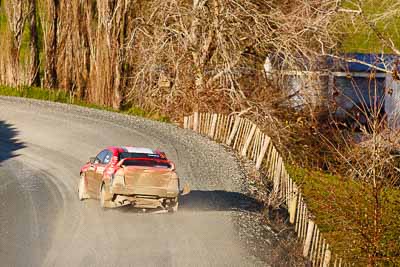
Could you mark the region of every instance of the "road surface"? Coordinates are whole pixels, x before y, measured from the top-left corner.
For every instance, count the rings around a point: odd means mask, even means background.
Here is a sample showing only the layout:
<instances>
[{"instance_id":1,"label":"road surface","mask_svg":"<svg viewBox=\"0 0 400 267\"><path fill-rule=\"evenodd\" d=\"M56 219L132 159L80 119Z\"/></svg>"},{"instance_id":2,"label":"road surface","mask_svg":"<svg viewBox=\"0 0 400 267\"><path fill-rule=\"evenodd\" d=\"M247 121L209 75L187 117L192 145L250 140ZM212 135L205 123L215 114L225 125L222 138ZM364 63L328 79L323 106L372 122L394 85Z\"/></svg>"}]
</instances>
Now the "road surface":
<instances>
[{"instance_id":1,"label":"road surface","mask_svg":"<svg viewBox=\"0 0 400 267\"><path fill-rule=\"evenodd\" d=\"M130 116L62 104L6 97L0 97L0 266L259 266L266 266L264 262L249 252L245 242L239 238L232 214L254 208L254 201L241 193L240 181L244 175L233 155L220 146L187 130L180 129L174 125L150 121ZM141 146L162 149L176 164L178 173L183 181L191 185L192 193L181 200L180 210L174 214L143 214L129 207L109 210L101 209L97 200L78 201L77 186L79 178L79 169L91 156L95 156L99 150L110 145L126 145Z\"/></svg>"}]
</instances>

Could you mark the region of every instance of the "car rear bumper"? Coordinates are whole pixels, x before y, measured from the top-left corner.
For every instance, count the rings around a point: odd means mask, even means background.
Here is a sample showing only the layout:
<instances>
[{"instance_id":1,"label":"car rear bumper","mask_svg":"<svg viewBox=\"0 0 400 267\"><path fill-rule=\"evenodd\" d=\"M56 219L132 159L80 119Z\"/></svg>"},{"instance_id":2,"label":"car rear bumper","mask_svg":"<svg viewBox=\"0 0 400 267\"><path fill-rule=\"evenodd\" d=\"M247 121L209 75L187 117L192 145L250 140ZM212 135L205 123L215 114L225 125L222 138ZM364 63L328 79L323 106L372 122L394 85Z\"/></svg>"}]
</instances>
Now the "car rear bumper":
<instances>
[{"instance_id":1,"label":"car rear bumper","mask_svg":"<svg viewBox=\"0 0 400 267\"><path fill-rule=\"evenodd\" d=\"M174 198L178 196L179 194L179 190L176 190L176 192L168 192L165 188L149 187L134 187L118 185L112 185L114 186L110 187L110 192L113 193L111 194L132 196L139 195L144 197L147 196L152 199L155 198Z\"/></svg>"},{"instance_id":2,"label":"car rear bumper","mask_svg":"<svg viewBox=\"0 0 400 267\"><path fill-rule=\"evenodd\" d=\"M166 209L173 205L177 202L177 198L168 199L164 198L151 198L140 196L135 196L117 195L114 201L114 203L117 205L115 206L131 205L138 208L153 209L159 208Z\"/></svg>"}]
</instances>

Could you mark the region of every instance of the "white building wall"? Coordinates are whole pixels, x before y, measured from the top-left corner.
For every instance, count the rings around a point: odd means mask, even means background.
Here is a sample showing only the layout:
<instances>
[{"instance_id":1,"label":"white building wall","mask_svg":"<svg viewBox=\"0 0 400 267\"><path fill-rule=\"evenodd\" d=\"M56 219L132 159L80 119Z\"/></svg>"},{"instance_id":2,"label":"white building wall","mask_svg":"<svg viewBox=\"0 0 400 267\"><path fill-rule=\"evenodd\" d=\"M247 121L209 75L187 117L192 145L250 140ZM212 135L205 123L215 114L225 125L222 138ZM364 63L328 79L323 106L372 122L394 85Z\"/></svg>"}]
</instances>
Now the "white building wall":
<instances>
[{"instance_id":1,"label":"white building wall","mask_svg":"<svg viewBox=\"0 0 400 267\"><path fill-rule=\"evenodd\" d=\"M386 77L385 103L385 111L387 115L388 121L388 126L393 129L399 129L400 127L400 81L398 80L394 80L392 75L388 74Z\"/></svg>"}]
</instances>

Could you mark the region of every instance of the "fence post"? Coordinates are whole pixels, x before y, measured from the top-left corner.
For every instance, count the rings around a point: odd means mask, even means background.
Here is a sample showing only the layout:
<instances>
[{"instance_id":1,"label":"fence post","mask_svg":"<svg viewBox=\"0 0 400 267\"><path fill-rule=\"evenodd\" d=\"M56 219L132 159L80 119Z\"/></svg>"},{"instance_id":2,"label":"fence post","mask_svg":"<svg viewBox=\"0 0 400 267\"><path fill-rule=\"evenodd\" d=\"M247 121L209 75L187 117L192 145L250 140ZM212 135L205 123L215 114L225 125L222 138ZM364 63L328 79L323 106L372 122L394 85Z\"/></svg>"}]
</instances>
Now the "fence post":
<instances>
[{"instance_id":1,"label":"fence post","mask_svg":"<svg viewBox=\"0 0 400 267\"><path fill-rule=\"evenodd\" d=\"M209 137L213 139L214 139L216 127L217 124L218 114L212 114L212 120L210 129L209 133Z\"/></svg>"},{"instance_id":2,"label":"fence post","mask_svg":"<svg viewBox=\"0 0 400 267\"><path fill-rule=\"evenodd\" d=\"M324 258L323 263L323 267L329 267L331 258L331 252L329 248L329 244L327 244Z\"/></svg>"},{"instance_id":3,"label":"fence post","mask_svg":"<svg viewBox=\"0 0 400 267\"><path fill-rule=\"evenodd\" d=\"M274 169L276 164L277 158L277 152L274 146L271 146L272 148L269 154L268 163L267 175L268 175L273 178L274 176Z\"/></svg>"},{"instance_id":4,"label":"fence post","mask_svg":"<svg viewBox=\"0 0 400 267\"><path fill-rule=\"evenodd\" d=\"M199 113L199 120L198 131L201 135L203 132L204 124L205 120L204 119L205 113Z\"/></svg>"},{"instance_id":5,"label":"fence post","mask_svg":"<svg viewBox=\"0 0 400 267\"><path fill-rule=\"evenodd\" d=\"M224 142L223 137L223 132L224 132L223 130L225 118L225 115L218 114L220 115L217 116L219 116L217 124L217 129L216 129L219 143L220 142Z\"/></svg>"},{"instance_id":6,"label":"fence post","mask_svg":"<svg viewBox=\"0 0 400 267\"><path fill-rule=\"evenodd\" d=\"M217 142L222 142L222 133L221 135L223 124L223 120L224 116L220 114L218 114L217 119L216 127L215 140L219 141Z\"/></svg>"},{"instance_id":7,"label":"fence post","mask_svg":"<svg viewBox=\"0 0 400 267\"><path fill-rule=\"evenodd\" d=\"M324 238L323 240L321 236L322 242L322 245L320 251L319 249L318 258L319 266L322 267L323 265L324 258L326 246L325 240Z\"/></svg>"},{"instance_id":8,"label":"fence post","mask_svg":"<svg viewBox=\"0 0 400 267\"><path fill-rule=\"evenodd\" d=\"M255 140L254 140L252 152L251 159L254 162L258 161L257 160L257 156L259 153L260 140L261 132L260 134L260 129L257 127L255 134Z\"/></svg>"},{"instance_id":9,"label":"fence post","mask_svg":"<svg viewBox=\"0 0 400 267\"><path fill-rule=\"evenodd\" d=\"M245 125L245 119L240 119L239 125L237 129L237 130L233 136L233 141L232 148L237 151L238 151L237 146L240 143L241 139L240 141L241 136L244 131Z\"/></svg>"},{"instance_id":10,"label":"fence post","mask_svg":"<svg viewBox=\"0 0 400 267\"><path fill-rule=\"evenodd\" d=\"M307 206L308 205L304 204L304 223L303 236L304 240L305 240L307 232L307 226L306 228L308 221L308 211Z\"/></svg>"},{"instance_id":11,"label":"fence post","mask_svg":"<svg viewBox=\"0 0 400 267\"><path fill-rule=\"evenodd\" d=\"M286 204L287 206L289 195L289 174L288 174L286 169L284 165L283 169L282 174L283 172L284 191L281 197L284 197L284 204Z\"/></svg>"},{"instance_id":12,"label":"fence post","mask_svg":"<svg viewBox=\"0 0 400 267\"><path fill-rule=\"evenodd\" d=\"M312 237L310 253L309 254L309 258L313 266L314 261L315 249L316 245L316 241L318 230L317 225L314 225L314 229Z\"/></svg>"},{"instance_id":13,"label":"fence post","mask_svg":"<svg viewBox=\"0 0 400 267\"><path fill-rule=\"evenodd\" d=\"M212 136L210 136L210 132L212 124L213 116L213 114L209 113L208 112L207 123L207 127L205 133L212 138Z\"/></svg>"},{"instance_id":14,"label":"fence post","mask_svg":"<svg viewBox=\"0 0 400 267\"><path fill-rule=\"evenodd\" d=\"M241 121L241 119L238 115L235 119L235 120L232 130L226 143L226 144L230 146L231 145L239 126L239 125Z\"/></svg>"},{"instance_id":15,"label":"fence post","mask_svg":"<svg viewBox=\"0 0 400 267\"><path fill-rule=\"evenodd\" d=\"M199 114L198 112L194 112L194 120L193 125L193 129L196 133L198 131L199 121Z\"/></svg>"},{"instance_id":16,"label":"fence post","mask_svg":"<svg viewBox=\"0 0 400 267\"><path fill-rule=\"evenodd\" d=\"M314 241L315 247L313 244L313 255L311 259L314 267L315 265L316 267L318 260L318 255L320 244L320 232L318 228L316 228L317 233L316 234Z\"/></svg>"},{"instance_id":17,"label":"fence post","mask_svg":"<svg viewBox=\"0 0 400 267\"><path fill-rule=\"evenodd\" d=\"M281 178L282 172L281 174L283 162L282 163L282 158L277 152L277 158L276 163L274 167L273 174L274 174L273 181L273 194L277 196L281 188Z\"/></svg>"},{"instance_id":18,"label":"fence post","mask_svg":"<svg viewBox=\"0 0 400 267\"><path fill-rule=\"evenodd\" d=\"M300 195L299 193L297 202L296 211L295 228L295 233L296 231L298 238L299 236L299 226L301 218L302 202L301 193L300 191Z\"/></svg>"},{"instance_id":19,"label":"fence post","mask_svg":"<svg viewBox=\"0 0 400 267\"><path fill-rule=\"evenodd\" d=\"M257 170L259 170L261 166L263 159L268 148L271 138L267 136L264 141L263 145L261 149L261 151L257 158L256 167Z\"/></svg>"},{"instance_id":20,"label":"fence post","mask_svg":"<svg viewBox=\"0 0 400 267\"><path fill-rule=\"evenodd\" d=\"M227 143L231 129L232 126L231 125L232 116L225 116L224 120L224 124L223 124L224 126L222 142L225 143Z\"/></svg>"},{"instance_id":21,"label":"fence post","mask_svg":"<svg viewBox=\"0 0 400 267\"><path fill-rule=\"evenodd\" d=\"M194 114L192 114L189 119L189 129L192 129L193 131L194 118Z\"/></svg>"},{"instance_id":22,"label":"fence post","mask_svg":"<svg viewBox=\"0 0 400 267\"><path fill-rule=\"evenodd\" d=\"M295 219L297 214L296 210L297 206L297 192L294 191L291 195L291 197L289 203L289 209L290 223L293 224L295 223Z\"/></svg>"},{"instance_id":23,"label":"fence post","mask_svg":"<svg viewBox=\"0 0 400 267\"><path fill-rule=\"evenodd\" d=\"M247 154L248 147L249 147L255 132L257 127L254 123L253 125L248 136L246 141L243 147L241 155L244 156L248 155Z\"/></svg>"},{"instance_id":24,"label":"fence post","mask_svg":"<svg viewBox=\"0 0 400 267\"><path fill-rule=\"evenodd\" d=\"M238 142L237 143L236 149L240 155L242 149L243 149L245 143L247 139L246 138L246 133L250 130L251 126L251 122L246 119L244 119L244 121L242 129L240 133Z\"/></svg>"},{"instance_id":25,"label":"fence post","mask_svg":"<svg viewBox=\"0 0 400 267\"><path fill-rule=\"evenodd\" d=\"M310 250L311 242L313 234L314 226L314 222L311 220L309 220L308 225L306 237L304 245L303 254L304 257L307 257L308 255Z\"/></svg>"},{"instance_id":26,"label":"fence post","mask_svg":"<svg viewBox=\"0 0 400 267\"><path fill-rule=\"evenodd\" d=\"M264 162L268 163L265 167L267 174L273 181L273 194L279 197L285 197L285 201L288 209L290 223L293 224L299 240L303 242L303 256L307 258L312 262L312 266L329 267L333 256L328 244L313 220L309 220L309 211L295 182L289 177L281 156L271 142L270 137L261 132L257 125L246 119L236 116L227 116L219 114L204 113L194 112L193 115L183 117L183 127L208 136L213 139L219 140L236 149L241 155L245 157L249 154L248 158L256 163L256 169L259 170ZM336 259L332 263L335 266L342 266L342 258L338 258L336 254Z\"/></svg>"}]
</instances>

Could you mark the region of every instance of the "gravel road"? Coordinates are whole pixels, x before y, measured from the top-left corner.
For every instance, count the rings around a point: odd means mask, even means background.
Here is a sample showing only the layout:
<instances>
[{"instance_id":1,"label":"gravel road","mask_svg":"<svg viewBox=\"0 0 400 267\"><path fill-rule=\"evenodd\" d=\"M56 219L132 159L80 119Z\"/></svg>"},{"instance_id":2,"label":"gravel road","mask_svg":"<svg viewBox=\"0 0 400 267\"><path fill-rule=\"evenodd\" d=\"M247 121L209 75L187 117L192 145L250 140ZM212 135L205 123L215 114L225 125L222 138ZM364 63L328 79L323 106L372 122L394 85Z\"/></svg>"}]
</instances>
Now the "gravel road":
<instances>
[{"instance_id":1,"label":"gravel road","mask_svg":"<svg viewBox=\"0 0 400 267\"><path fill-rule=\"evenodd\" d=\"M217 144L193 133L170 124L160 123L130 116L62 104L6 97L0 97L0 266L264 266L269 264L251 253L245 241L239 237L239 230L233 214L255 212L254 200L244 195L241 183L244 174L233 155ZM77 188L80 167L101 149L110 145L130 145L160 148L176 163L178 175L191 186L192 193L182 198L179 213L171 214L149 214L139 212L129 207L107 210L100 209L98 200L78 201Z\"/></svg>"}]
</instances>

